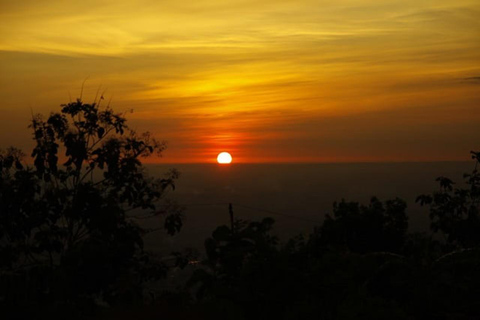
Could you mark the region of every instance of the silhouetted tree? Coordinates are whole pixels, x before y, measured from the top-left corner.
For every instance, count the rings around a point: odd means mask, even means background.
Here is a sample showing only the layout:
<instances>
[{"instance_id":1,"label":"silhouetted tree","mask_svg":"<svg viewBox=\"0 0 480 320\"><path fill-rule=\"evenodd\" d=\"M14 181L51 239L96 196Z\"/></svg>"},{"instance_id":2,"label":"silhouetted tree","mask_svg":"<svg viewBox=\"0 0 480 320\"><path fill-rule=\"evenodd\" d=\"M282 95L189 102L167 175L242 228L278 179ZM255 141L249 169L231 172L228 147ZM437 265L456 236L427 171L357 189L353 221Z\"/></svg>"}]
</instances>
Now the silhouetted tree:
<instances>
[{"instance_id":1,"label":"silhouetted tree","mask_svg":"<svg viewBox=\"0 0 480 320\"><path fill-rule=\"evenodd\" d=\"M447 235L447 246L433 235L421 233L409 234L405 201L397 198L383 202L374 197L368 205L343 200L333 205L333 212L308 238L298 237L291 239L284 245L280 245L269 235L273 221L269 220L239 224L232 230L226 226L218 227L205 242L207 259L191 278L189 284L195 288L200 306L210 306L210 316L219 318L235 316L246 319L414 319L477 319L480 315L480 252L478 247L480 231L478 222L480 177L477 171L480 153L472 153L476 166L473 174L465 175L467 188L453 188L453 182L446 178L438 178L442 188L430 196L420 196L418 201L430 205L433 230Z\"/></svg>"},{"instance_id":2,"label":"silhouetted tree","mask_svg":"<svg viewBox=\"0 0 480 320\"><path fill-rule=\"evenodd\" d=\"M278 319L298 319L318 317L328 319L334 319L345 314L345 304L354 303L361 296L371 304L370 310L372 315L376 309L382 307L384 312L392 311L392 303L384 300L379 301L369 295L363 297L360 293L371 287L377 293L390 293L389 288L397 288L397 297L410 289L394 284L386 288L376 285L375 278L381 269L388 265L401 265L397 269L403 272L403 257L393 253L401 250L406 236L407 220L405 213L405 203L398 199L387 201L385 206L374 197L368 207L353 202L349 203L344 201L334 205L335 218L329 218L305 241L302 236L292 239L281 247L270 234L273 219L265 219L260 222L238 222L233 231L226 226L218 227L205 242L207 258L202 267L196 271L189 282L190 286L196 285L197 298L203 303L212 302L215 307L212 314L217 316L226 310L240 314L246 319L262 319L270 317ZM358 315L362 312L359 305L357 313L350 309L351 313Z\"/></svg>"},{"instance_id":3,"label":"silhouetted tree","mask_svg":"<svg viewBox=\"0 0 480 320\"><path fill-rule=\"evenodd\" d=\"M240 276L245 270L246 266L250 265L259 259L266 260L277 252L277 239L269 234L274 222L272 218L266 218L260 222L250 222L239 220L235 221L233 230L226 226L220 226L212 233L212 237L205 240L205 246L207 258L203 265L208 268L198 270L191 280L190 284L201 283L198 293L199 296L211 294L211 290L215 287L224 291L228 288L233 291L238 287L238 283Z\"/></svg>"},{"instance_id":4,"label":"silhouetted tree","mask_svg":"<svg viewBox=\"0 0 480 320\"><path fill-rule=\"evenodd\" d=\"M478 166L480 162L480 152L471 151L472 157L475 161L475 167L472 173L464 175L466 188L454 188L454 182L448 178L444 177L436 178L440 186L440 190L435 192L431 195L421 195L416 200L422 205L430 205L430 210L431 228L434 232L444 234L448 244L454 247L465 248L480 246L480 174L478 171Z\"/></svg>"},{"instance_id":5,"label":"silhouetted tree","mask_svg":"<svg viewBox=\"0 0 480 320\"><path fill-rule=\"evenodd\" d=\"M164 226L167 232L172 235L179 231L182 225L182 210L172 202L161 201L168 190L173 188L179 173L173 170L162 179L154 179L147 176L140 159L163 151L166 144L158 142L147 133L140 135L128 128L124 115L113 112L109 107L102 109L99 103L86 104L79 100L62 105L61 112L53 113L45 120L40 116L34 117L31 123L35 144L32 154L34 167L26 166L22 160L24 156L19 150L11 148L0 153L0 268L4 303L17 304L28 302L45 305L45 301L61 301L70 303L81 300L101 299L110 303L117 301L130 300L139 295L139 284L148 279L162 277L165 273L166 267L153 259L143 251L142 236L148 231L141 228L135 221L139 214L165 215Z\"/></svg>"},{"instance_id":6,"label":"silhouetted tree","mask_svg":"<svg viewBox=\"0 0 480 320\"><path fill-rule=\"evenodd\" d=\"M235 221L233 230L226 226L220 226L212 233L212 237L206 239L205 246L207 257L200 268L195 271L188 283L189 288L195 288L196 298L204 302L215 301L214 311L210 317L220 316L222 314L236 313L236 318L258 318L262 316L274 316L281 308L274 309L270 307L272 303L286 300L284 294L290 295L287 291L279 290L282 285L286 283L288 273L283 273L279 263L278 239L270 234L274 221L270 217L258 222L245 221L239 220ZM269 314L261 311L268 310Z\"/></svg>"},{"instance_id":7,"label":"silhouetted tree","mask_svg":"<svg viewBox=\"0 0 480 320\"><path fill-rule=\"evenodd\" d=\"M433 230L447 235L446 245L433 235L421 233L409 234L405 202L399 198L382 202L373 197L368 205L343 200L333 205L333 212L308 238L298 237L291 239L283 246L269 235L274 220L237 223L233 230L225 226L217 228L205 243L207 259L191 278L189 285L196 289L198 305L209 306L209 318L235 317L247 319L314 319L477 319L480 315L480 252L478 246L480 227L478 223L480 177L475 167L474 173L466 176L466 188L453 188L453 182L446 178L438 178L442 188L431 196L420 196L418 201L430 205ZM472 153L477 167L480 153Z\"/></svg>"},{"instance_id":8,"label":"silhouetted tree","mask_svg":"<svg viewBox=\"0 0 480 320\"><path fill-rule=\"evenodd\" d=\"M405 211L406 207L406 203L402 200L397 198L393 200L386 201L385 205L374 196L368 206L361 205L357 202L347 202L344 200L338 203L334 203L333 212L333 216L327 215L323 225L316 232L320 247L332 247L338 250L348 250L354 252L363 253L379 251L384 251L397 253L401 251L406 238L406 234L408 227L408 219Z\"/></svg>"}]
</instances>

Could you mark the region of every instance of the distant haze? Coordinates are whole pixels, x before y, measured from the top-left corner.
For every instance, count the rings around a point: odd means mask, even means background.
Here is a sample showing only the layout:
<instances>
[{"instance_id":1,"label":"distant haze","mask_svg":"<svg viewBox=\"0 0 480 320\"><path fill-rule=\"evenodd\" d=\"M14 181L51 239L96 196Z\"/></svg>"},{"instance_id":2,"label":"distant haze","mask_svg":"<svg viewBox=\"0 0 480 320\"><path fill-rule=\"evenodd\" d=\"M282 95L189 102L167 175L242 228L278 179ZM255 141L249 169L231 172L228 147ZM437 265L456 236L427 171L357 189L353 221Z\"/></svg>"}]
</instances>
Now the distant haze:
<instances>
[{"instance_id":1,"label":"distant haze","mask_svg":"<svg viewBox=\"0 0 480 320\"><path fill-rule=\"evenodd\" d=\"M178 236L170 237L155 233L147 236L147 247L156 250L168 250L168 248L188 247L203 248L203 242L217 226L230 223L228 203L232 203L235 218L246 220L259 220L268 215L276 220L274 232L283 241L298 234L306 235L312 232L314 227L320 225L327 213L332 214L332 205L334 201L339 201L343 198L348 201L356 201L367 204L372 196L376 196L383 201L397 197L406 201L408 205L407 212L409 217L410 231L429 231L428 207L420 207L415 201L418 195L432 192L439 189L435 179L440 176L446 176L457 182L457 186L462 186L463 174L473 170L473 162L438 162L436 163L408 163L332 164L319 164L235 165L229 166L207 165L176 165L182 174L177 183L177 189L169 195L186 207L185 226ZM157 176L166 171L169 166L163 165L152 165L148 167L150 174ZM143 222L150 227L160 227L160 220L153 219Z\"/></svg>"}]
</instances>

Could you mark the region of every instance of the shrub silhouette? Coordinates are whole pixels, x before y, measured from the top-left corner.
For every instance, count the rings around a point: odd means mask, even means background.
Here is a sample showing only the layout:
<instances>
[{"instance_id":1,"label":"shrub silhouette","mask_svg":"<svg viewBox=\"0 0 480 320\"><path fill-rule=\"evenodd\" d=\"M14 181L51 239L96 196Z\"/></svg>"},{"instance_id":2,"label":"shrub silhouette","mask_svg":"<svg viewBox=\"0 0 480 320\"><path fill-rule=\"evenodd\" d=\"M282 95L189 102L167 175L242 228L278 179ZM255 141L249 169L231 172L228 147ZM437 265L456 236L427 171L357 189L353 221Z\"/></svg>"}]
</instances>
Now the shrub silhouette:
<instances>
[{"instance_id":1,"label":"shrub silhouette","mask_svg":"<svg viewBox=\"0 0 480 320\"><path fill-rule=\"evenodd\" d=\"M347 202L344 200L338 203L334 203L333 212L333 216L327 215L323 224L317 232L321 246L331 246L338 250L348 250L354 252L362 253L380 251L384 251L397 253L401 252L406 236L408 225L408 219L405 210L407 206L404 200L398 199L385 201L385 205L374 196L368 206L361 205L357 202Z\"/></svg>"},{"instance_id":2,"label":"shrub silhouette","mask_svg":"<svg viewBox=\"0 0 480 320\"><path fill-rule=\"evenodd\" d=\"M447 236L444 242L426 234L409 234L405 202L398 198L383 202L373 197L368 205L343 200L334 204L332 214L306 238L296 237L281 245L271 233L274 222L270 217L257 222L236 220L232 227L219 226L205 242L206 258L187 283L188 292L194 292L200 318L261 319L339 319L472 319L480 317L480 250L480 195L479 152L472 152L475 168L472 174L465 175L465 187L455 188L451 179L439 177L440 189L432 194L419 196L417 202L429 206L432 231ZM45 121L39 116L32 119L35 147L32 153L34 167L23 164L24 153L12 147L0 153L0 306L6 315L16 313L17 318L36 318L40 313L56 314L61 318L79 318L92 311L94 303L117 305L141 300L143 282L165 276L168 268L143 250L142 236L147 232L134 222L139 213L164 216L165 232L174 235L182 227L182 210L172 202L162 201L167 191L173 189L178 173L174 170L161 179L148 178L139 159L164 151L165 146L146 134L138 135L127 127L125 117L95 103L87 104L79 100L62 106L61 112L51 114ZM179 294L181 305L189 299Z\"/></svg>"},{"instance_id":3,"label":"shrub silhouette","mask_svg":"<svg viewBox=\"0 0 480 320\"><path fill-rule=\"evenodd\" d=\"M166 144L158 142L147 133L138 135L126 125L126 118L107 107L102 110L99 103L86 104L79 100L62 105L61 111L50 115L45 121L40 115L33 118L30 126L33 131L35 146L32 153L34 167L23 164L24 155L14 147L0 153L0 268L4 292L0 292L6 305L34 304L48 307L48 303L80 305L80 301L91 302L94 297L110 304L139 298L139 284L146 280L164 275L166 268L163 264L155 262L143 249L142 235L147 231L135 223L135 216L142 212L153 215L165 215L165 229L170 235L178 232L182 225L182 210L170 202L162 201L167 191L173 188L179 173L173 170L160 180L148 177L142 166L140 159L163 151Z\"/></svg>"},{"instance_id":4,"label":"shrub silhouette","mask_svg":"<svg viewBox=\"0 0 480 320\"><path fill-rule=\"evenodd\" d=\"M189 282L189 286L195 288L199 300L205 302L214 301L215 307L211 317L217 316L226 310L242 315L246 319L276 318L281 319L318 317L332 320L338 316L343 304L350 299L358 299L357 290L366 286L366 282L384 263L393 263L402 258L392 253L379 252L379 256L363 254L388 250L401 251L406 236L407 220L405 213L406 203L399 199L388 201L384 204L374 197L368 207L354 202L342 202L334 205L334 218L327 218L321 227L317 228L307 241L301 237L291 239L287 244L280 246L276 238L270 234L274 220L267 218L259 222L237 221L233 230L225 226L218 227L205 242L207 258L202 267L195 272ZM375 303L372 309L380 305Z\"/></svg>"},{"instance_id":5,"label":"shrub silhouette","mask_svg":"<svg viewBox=\"0 0 480 320\"><path fill-rule=\"evenodd\" d=\"M439 178L441 189L430 196L420 196L418 201L429 204L433 230L447 235L446 244L430 234L408 234L408 223L405 201L397 198L383 202L373 197L368 205L343 200L333 205L333 213L306 238L299 236L281 245L271 235L273 220L268 219L258 222L239 221L233 230L225 226L218 227L205 242L207 257L202 266L193 275L189 283L190 290L194 289L199 306L208 306L210 318L221 318L226 314L234 314L241 319L315 319L474 319L480 317L480 268L478 211L479 177L475 167L473 174L465 175L467 188L453 188L451 180ZM480 153L472 153L477 167Z\"/></svg>"},{"instance_id":6,"label":"shrub silhouette","mask_svg":"<svg viewBox=\"0 0 480 320\"><path fill-rule=\"evenodd\" d=\"M434 232L446 235L447 244L452 247L463 248L476 247L480 245L480 174L477 169L480 162L480 152L471 151L472 157L475 161L475 167L472 173L464 175L466 188L453 188L454 182L446 177L439 177L437 180L440 186L440 190L435 192L431 195L421 195L416 200L422 205L430 205L430 210L431 228Z\"/></svg>"}]
</instances>

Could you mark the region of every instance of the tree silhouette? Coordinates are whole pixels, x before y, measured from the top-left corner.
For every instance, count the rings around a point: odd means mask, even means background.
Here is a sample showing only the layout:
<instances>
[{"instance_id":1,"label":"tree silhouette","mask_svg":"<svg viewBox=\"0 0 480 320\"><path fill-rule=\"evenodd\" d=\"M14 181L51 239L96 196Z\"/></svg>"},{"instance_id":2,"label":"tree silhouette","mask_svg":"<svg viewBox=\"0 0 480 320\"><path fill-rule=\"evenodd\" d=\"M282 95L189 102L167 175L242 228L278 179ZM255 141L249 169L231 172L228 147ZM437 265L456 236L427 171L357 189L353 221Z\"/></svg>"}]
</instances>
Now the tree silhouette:
<instances>
[{"instance_id":1,"label":"tree silhouette","mask_svg":"<svg viewBox=\"0 0 480 320\"><path fill-rule=\"evenodd\" d=\"M471 174L464 174L466 188L454 188L454 182L448 178L444 177L436 178L441 188L431 195L421 195L416 200L422 205L430 205L430 210L431 228L434 232L446 235L447 245L459 248L463 248L476 247L480 245L480 205L480 174L478 171L478 166L480 162L480 152L471 151L472 159L475 160L475 167Z\"/></svg>"},{"instance_id":2,"label":"tree silhouette","mask_svg":"<svg viewBox=\"0 0 480 320\"><path fill-rule=\"evenodd\" d=\"M362 312L370 315L383 313L392 314L392 303L371 296L369 290L376 293L389 294L396 298L391 288L397 289L398 296L409 289L395 284L398 276L388 286L380 287L374 281L382 269L390 265L403 272L403 257L394 252L400 252L405 242L407 226L406 205L404 201L397 199L381 202L374 197L368 206L344 201L334 204L334 218L327 218L307 240L299 236L282 245L271 234L274 219L266 218L259 222L237 221L232 230L226 226L218 227L205 242L207 257L202 266L192 276L188 284L195 291L200 302L205 304L212 303L210 317L214 318L226 314L234 313L246 319L306 319L315 318L334 319L349 315L357 318Z\"/></svg>"},{"instance_id":3,"label":"tree silhouette","mask_svg":"<svg viewBox=\"0 0 480 320\"><path fill-rule=\"evenodd\" d=\"M480 250L480 174L477 169L480 159L480 152L472 152L475 168L471 174L466 174L464 186L454 187L453 181L444 177L437 178L441 188L432 194L419 196L417 201L430 207L431 229L445 236L445 241L428 234L409 234L405 202L398 198L383 202L373 197L368 205L343 200L333 205L333 212L306 238L300 236L282 244L271 234L274 221L270 217L258 222L236 220L231 227L219 226L205 242L206 259L197 266L187 284L188 295L183 293L170 300L202 311L194 317L241 319L314 319L477 319L480 311ZM147 176L140 159L164 151L165 144L158 142L147 133L139 135L127 127L125 117L95 103L87 104L78 100L61 106L61 112L53 113L45 120L40 116L33 117L31 125L34 134L33 167L24 163L25 155L15 147L0 152L0 306L3 315L16 314L16 318L35 318L42 312L62 318L80 318L94 310L94 304L132 304L142 298L142 283L165 276L167 267L143 250L142 236L147 232L136 223L137 219L156 215L164 217L164 230L173 236L182 227L182 209L165 198L167 191L173 188L179 172L171 171L164 178L154 179ZM185 265L190 261L177 253L178 260Z\"/></svg>"},{"instance_id":4,"label":"tree silhouette","mask_svg":"<svg viewBox=\"0 0 480 320\"><path fill-rule=\"evenodd\" d=\"M383 202L374 197L367 205L343 200L333 205L333 212L306 238L299 236L281 245L270 234L273 220L268 219L258 222L237 222L233 230L225 226L217 228L205 242L207 258L188 283L197 295L198 304L207 309L209 318L220 318L236 316L242 319L315 319L477 319L480 314L479 232L480 226L478 222L480 177L477 171L480 153L472 152L476 165L472 174L465 175L465 188L454 188L452 180L439 177L440 189L432 195L420 196L418 201L429 204L432 230L447 235L445 244L436 235L421 233L409 234L405 201L397 198Z\"/></svg>"},{"instance_id":5,"label":"tree silhouette","mask_svg":"<svg viewBox=\"0 0 480 320\"><path fill-rule=\"evenodd\" d=\"M159 143L147 133L137 134L127 126L125 116L114 112L109 107L101 108L100 103L86 104L79 100L62 105L61 112L53 113L45 120L39 115L33 118L30 127L33 131L35 146L32 153L34 167L23 164L24 155L17 149L13 148L0 152L0 269L5 291L1 293L7 304L30 303L89 300L99 297L109 303L137 297L138 285L146 280L165 275L165 266L154 261L143 249L142 235L148 231L141 228L135 221L139 214L160 215L165 216L164 225L167 232L172 235L179 231L182 225L182 210L172 202L163 201L168 190L174 188L174 182L178 177L178 171L172 170L159 180L148 177L140 160L153 154L160 154L165 148L165 143ZM18 290L19 283L23 285L22 290Z\"/></svg>"},{"instance_id":6,"label":"tree silhouette","mask_svg":"<svg viewBox=\"0 0 480 320\"><path fill-rule=\"evenodd\" d=\"M373 196L368 206L362 205L357 202L347 202L344 200L338 203L334 203L333 212L333 216L327 215L323 225L315 232L319 247L331 247L337 250L347 250L360 253L383 251L397 253L401 251L405 241L408 225L408 219L405 210L407 206L405 202L398 198L386 201L384 204Z\"/></svg>"}]
</instances>

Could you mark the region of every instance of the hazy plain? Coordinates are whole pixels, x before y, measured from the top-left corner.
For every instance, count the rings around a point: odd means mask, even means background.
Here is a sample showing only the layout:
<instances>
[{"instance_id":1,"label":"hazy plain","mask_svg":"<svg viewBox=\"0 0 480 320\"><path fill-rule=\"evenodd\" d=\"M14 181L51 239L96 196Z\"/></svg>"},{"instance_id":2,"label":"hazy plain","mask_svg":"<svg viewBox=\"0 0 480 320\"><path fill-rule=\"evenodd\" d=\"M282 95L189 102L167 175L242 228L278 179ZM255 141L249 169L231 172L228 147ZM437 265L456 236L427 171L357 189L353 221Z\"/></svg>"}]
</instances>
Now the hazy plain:
<instances>
[{"instance_id":1,"label":"hazy plain","mask_svg":"<svg viewBox=\"0 0 480 320\"><path fill-rule=\"evenodd\" d=\"M445 175L461 185L464 173L471 172L473 168L473 162L426 162L424 163L353 163L331 164L238 164L224 165L210 164L146 165L151 176L160 176L170 168L177 168L182 174L176 185L176 190L168 194L186 208L183 231L173 237L166 236L159 232L151 233L146 238L146 247L155 251L179 250L188 247L202 250L204 241L217 226L230 223L228 203L232 203L235 219L256 220L269 216L275 219L274 233L283 241L298 234L306 235L322 222L326 214L331 213L333 202L343 199L368 203L371 197L375 196L382 200L392 199L398 197L406 200L411 231L429 231L428 210L415 203L416 197L423 193L430 193L438 188L435 178ZM142 221L143 225L153 228L161 226L161 220L157 218Z\"/></svg>"}]
</instances>

